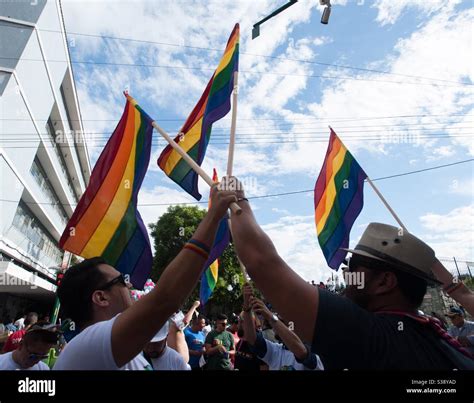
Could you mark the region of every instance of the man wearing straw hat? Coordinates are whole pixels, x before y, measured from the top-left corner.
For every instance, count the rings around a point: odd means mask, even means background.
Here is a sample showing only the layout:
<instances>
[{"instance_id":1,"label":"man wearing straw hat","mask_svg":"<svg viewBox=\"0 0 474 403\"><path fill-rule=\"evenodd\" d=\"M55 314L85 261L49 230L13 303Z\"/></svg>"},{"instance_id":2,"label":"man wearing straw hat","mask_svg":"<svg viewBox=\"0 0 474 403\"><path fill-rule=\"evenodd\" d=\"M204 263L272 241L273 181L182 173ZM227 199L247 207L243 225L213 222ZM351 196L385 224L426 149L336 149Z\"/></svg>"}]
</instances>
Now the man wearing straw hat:
<instances>
[{"instance_id":1,"label":"man wearing straw hat","mask_svg":"<svg viewBox=\"0 0 474 403\"><path fill-rule=\"evenodd\" d=\"M303 341L311 343L313 352L319 355L326 369L474 369L474 361L468 352L439 326L437 321L429 317L418 315L417 310L423 300L428 284L438 284L430 269L436 261L435 252L422 241L406 231L400 233L399 228L384 224L370 223L354 250L346 250L352 254L347 271L363 281L357 284L349 284L344 298L309 284L295 273L278 254L272 242L257 223L244 193L241 189L238 193L238 203L242 210L241 214L232 216L233 238L239 257L257 286L277 311L294 324L294 330Z\"/></svg>"}]
</instances>

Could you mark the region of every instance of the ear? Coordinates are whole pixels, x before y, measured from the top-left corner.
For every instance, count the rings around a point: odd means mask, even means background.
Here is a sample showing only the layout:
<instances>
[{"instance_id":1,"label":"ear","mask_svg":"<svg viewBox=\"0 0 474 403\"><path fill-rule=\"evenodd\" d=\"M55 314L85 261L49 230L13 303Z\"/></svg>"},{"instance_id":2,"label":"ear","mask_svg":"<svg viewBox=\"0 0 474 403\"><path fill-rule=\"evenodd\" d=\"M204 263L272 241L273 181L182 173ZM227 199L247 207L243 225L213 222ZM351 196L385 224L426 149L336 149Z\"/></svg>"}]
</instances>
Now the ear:
<instances>
[{"instance_id":1,"label":"ear","mask_svg":"<svg viewBox=\"0 0 474 403\"><path fill-rule=\"evenodd\" d=\"M375 282L376 287L375 292L377 295L384 294L390 292L397 287L398 283L398 282L397 278L395 274L391 272L382 272L377 278Z\"/></svg>"},{"instance_id":2,"label":"ear","mask_svg":"<svg viewBox=\"0 0 474 403\"><path fill-rule=\"evenodd\" d=\"M93 304L94 304L100 307L106 307L110 305L110 300L108 295L105 291L99 290L95 290L97 291L94 291L91 297L92 299Z\"/></svg>"}]
</instances>

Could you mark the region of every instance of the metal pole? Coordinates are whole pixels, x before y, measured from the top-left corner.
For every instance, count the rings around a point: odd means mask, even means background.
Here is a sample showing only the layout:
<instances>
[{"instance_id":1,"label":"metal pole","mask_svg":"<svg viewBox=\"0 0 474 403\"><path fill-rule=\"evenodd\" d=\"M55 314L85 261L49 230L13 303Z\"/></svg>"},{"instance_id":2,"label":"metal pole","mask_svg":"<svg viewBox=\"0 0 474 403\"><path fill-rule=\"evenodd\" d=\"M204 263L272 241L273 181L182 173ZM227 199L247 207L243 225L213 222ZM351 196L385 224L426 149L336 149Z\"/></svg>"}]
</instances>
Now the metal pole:
<instances>
[{"instance_id":1,"label":"metal pole","mask_svg":"<svg viewBox=\"0 0 474 403\"><path fill-rule=\"evenodd\" d=\"M469 275L471 279L473 278L472 275L469 265L469 264L466 260L466 264L469 274Z\"/></svg>"},{"instance_id":2,"label":"metal pole","mask_svg":"<svg viewBox=\"0 0 474 403\"><path fill-rule=\"evenodd\" d=\"M462 278L461 277L461 275L458 267L457 262L454 256L453 258L458 274L458 279Z\"/></svg>"}]
</instances>

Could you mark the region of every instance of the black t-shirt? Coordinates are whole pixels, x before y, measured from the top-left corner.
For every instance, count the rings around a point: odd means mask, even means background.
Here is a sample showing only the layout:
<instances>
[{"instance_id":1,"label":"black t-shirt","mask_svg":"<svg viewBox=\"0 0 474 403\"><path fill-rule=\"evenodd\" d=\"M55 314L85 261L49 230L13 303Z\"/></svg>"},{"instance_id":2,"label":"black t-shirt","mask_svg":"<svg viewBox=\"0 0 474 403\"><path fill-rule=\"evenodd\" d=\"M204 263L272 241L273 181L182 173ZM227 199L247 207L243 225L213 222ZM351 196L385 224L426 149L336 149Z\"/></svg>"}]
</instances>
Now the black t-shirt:
<instances>
[{"instance_id":1,"label":"black t-shirt","mask_svg":"<svg viewBox=\"0 0 474 403\"><path fill-rule=\"evenodd\" d=\"M259 371L261 366L266 364L258 358L256 354L252 350L250 344L246 341L241 338L236 347L235 361L234 368L243 371Z\"/></svg>"},{"instance_id":2,"label":"black t-shirt","mask_svg":"<svg viewBox=\"0 0 474 403\"><path fill-rule=\"evenodd\" d=\"M401 315L368 312L348 299L320 289L319 294L319 306L312 346L312 351L319 355L325 369L445 369L450 370L454 368L463 369L474 369L474 362L446 342L429 326L419 323L414 319Z\"/></svg>"}]
</instances>

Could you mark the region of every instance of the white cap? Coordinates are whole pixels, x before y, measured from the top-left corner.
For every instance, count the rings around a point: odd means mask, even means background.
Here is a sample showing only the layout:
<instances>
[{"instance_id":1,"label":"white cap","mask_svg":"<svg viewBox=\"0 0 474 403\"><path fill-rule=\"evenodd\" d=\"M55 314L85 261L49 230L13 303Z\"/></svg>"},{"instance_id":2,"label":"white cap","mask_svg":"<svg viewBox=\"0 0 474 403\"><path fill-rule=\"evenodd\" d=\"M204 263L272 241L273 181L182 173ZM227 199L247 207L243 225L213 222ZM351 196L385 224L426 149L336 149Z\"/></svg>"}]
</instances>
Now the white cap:
<instances>
[{"instance_id":1,"label":"white cap","mask_svg":"<svg viewBox=\"0 0 474 403\"><path fill-rule=\"evenodd\" d=\"M158 342L163 340L167 337L169 330L169 325L167 320L166 322L163 326L156 334L151 340L150 342Z\"/></svg>"}]
</instances>

